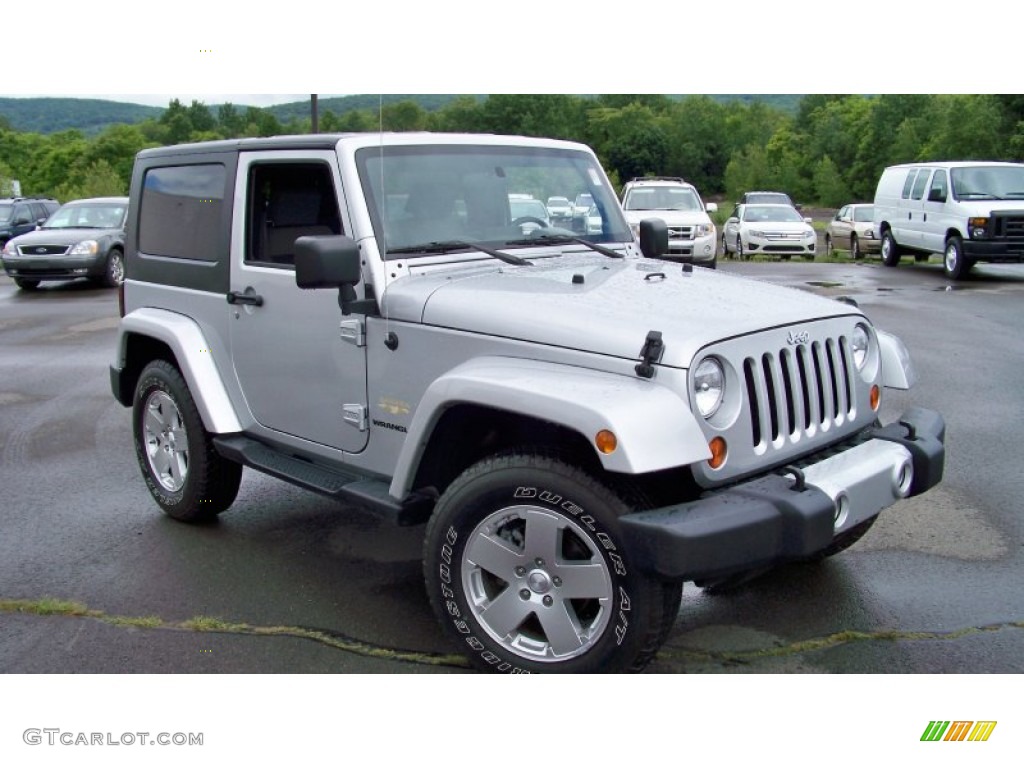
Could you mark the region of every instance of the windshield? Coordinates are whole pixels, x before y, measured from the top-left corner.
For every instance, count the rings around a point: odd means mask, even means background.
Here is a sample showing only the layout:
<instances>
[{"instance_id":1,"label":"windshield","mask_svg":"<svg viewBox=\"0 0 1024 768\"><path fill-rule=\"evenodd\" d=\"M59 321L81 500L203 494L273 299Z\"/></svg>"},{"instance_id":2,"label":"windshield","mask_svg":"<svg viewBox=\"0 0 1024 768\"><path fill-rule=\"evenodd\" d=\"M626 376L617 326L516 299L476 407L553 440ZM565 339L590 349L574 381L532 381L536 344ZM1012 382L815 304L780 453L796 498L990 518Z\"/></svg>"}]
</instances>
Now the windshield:
<instances>
[{"instance_id":1,"label":"windshield","mask_svg":"<svg viewBox=\"0 0 1024 768\"><path fill-rule=\"evenodd\" d=\"M743 215L743 220L747 222L803 222L801 215L794 209L788 206L774 205L767 205L763 206L747 206Z\"/></svg>"},{"instance_id":2,"label":"windshield","mask_svg":"<svg viewBox=\"0 0 1024 768\"><path fill-rule=\"evenodd\" d=\"M952 169L951 174L954 193L958 199L1024 199L1024 165L1013 166L978 166Z\"/></svg>"},{"instance_id":3,"label":"windshield","mask_svg":"<svg viewBox=\"0 0 1024 768\"><path fill-rule=\"evenodd\" d=\"M873 222L873 206L859 206L853 209L853 220L856 222Z\"/></svg>"},{"instance_id":4,"label":"windshield","mask_svg":"<svg viewBox=\"0 0 1024 768\"><path fill-rule=\"evenodd\" d=\"M699 198L693 189L686 188L635 188L630 190L624 202L624 209L629 210L664 210L687 211L701 211L702 207Z\"/></svg>"},{"instance_id":5,"label":"windshield","mask_svg":"<svg viewBox=\"0 0 1024 768\"><path fill-rule=\"evenodd\" d=\"M94 228L111 229L121 227L127 206L123 203L69 203L62 207L47 219L43 226L44 229L70 228Z\"/></svg>"},{"instance_id":6,"label":"windshield","mask_svg":"<svg viewBox=\"0 0 1024 768\"><path fill-rule=\"evenodd\" d=\"M746 203L780 204L791 205L791 201L787 194L781 193L748 193L746 197Z\"/></svg>"},{"instance_id":7,"label":"windshield","mask_svg":"<svg viewBox=\"0 0 1024 768\"><path fill-rule=\"evenodd\" d=\"M524 234L577 235L593 242L628 242L633 238L603 173L592 156L579 150L545 147L520 147L485 145L418 145L363 149L356 153L357 165L375 233L386 254L403 251L403 259L416 252L416 247L444 241L464 241L496 248L525 247ZM601 232L588 232L585 221L566 223L565 228L549 226L543 203L556 189L591 195L602 216ZM534 222L513 222L524 215L546 220L543 229ZM508 197L511 189L516 194L530 195L532 199Z\"/></svg>"}]
</instances>

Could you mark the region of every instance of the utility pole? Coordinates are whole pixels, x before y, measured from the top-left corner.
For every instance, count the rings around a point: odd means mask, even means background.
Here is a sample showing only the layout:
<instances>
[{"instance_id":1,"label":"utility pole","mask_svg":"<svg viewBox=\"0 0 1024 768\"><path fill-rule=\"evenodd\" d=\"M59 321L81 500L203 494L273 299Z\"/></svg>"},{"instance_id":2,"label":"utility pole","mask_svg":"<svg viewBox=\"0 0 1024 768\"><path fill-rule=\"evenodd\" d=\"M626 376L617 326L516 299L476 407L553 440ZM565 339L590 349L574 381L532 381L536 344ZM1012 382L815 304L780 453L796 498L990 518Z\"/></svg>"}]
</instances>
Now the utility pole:
<instances>
[{"instance_id":1,"label":"utility pole","mask_svg":"<svg viewBox=\"0 0 1024 768\"><path fill-rule=\"evenodd\" d=\"M319 132L318 107L318 94L311 94L311 132L315 134Z\"/></svg>"}]
</instances>

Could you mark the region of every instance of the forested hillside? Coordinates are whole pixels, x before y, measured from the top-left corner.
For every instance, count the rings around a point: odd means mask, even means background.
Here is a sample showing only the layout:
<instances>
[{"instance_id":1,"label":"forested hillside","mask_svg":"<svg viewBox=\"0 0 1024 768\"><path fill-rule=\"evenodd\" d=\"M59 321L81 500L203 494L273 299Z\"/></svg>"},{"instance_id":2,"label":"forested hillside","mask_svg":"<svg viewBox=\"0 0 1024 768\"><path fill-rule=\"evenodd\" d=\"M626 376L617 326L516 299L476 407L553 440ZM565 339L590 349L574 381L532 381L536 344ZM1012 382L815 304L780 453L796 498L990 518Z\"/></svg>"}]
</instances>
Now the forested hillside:
<instances>
[{"instance_id":1,"label":"forested hillside","mask_svg":"<svg viewBox=\"0 0 1024 768\"><path fill-rule=\"evenodd\" d=\"M652 174L682 176L694 182L705 195L724 193L731 199L746 189L781 189L803 203L834 207L850 201L871 199L880 171L889 164L919 160L968 159L1020 160L1024 154L1024 95L810 95L785 108L737 97L726 102L710 96L613 95L584 96L552 95L458 96L431 110L411 98L398 98L379 109L379 97L366 97L365 106L335 112L326 99L319 109L320 131L452 131L534 135L582 141L595 149L616 186L632 177ZM145 147L222 138L309 132L309 103L304 103L283 120L273 110L222 104L213 109L199 101L187 106L174 99L157 117L107 127L94 136L74 128L50 134L19 130L0 111L0 181L19 178L24 194L51 195L63 200L73 197L125 193L135 153ZM65 108L78 110L77 99Z\"/></svg>"}]
</instances>

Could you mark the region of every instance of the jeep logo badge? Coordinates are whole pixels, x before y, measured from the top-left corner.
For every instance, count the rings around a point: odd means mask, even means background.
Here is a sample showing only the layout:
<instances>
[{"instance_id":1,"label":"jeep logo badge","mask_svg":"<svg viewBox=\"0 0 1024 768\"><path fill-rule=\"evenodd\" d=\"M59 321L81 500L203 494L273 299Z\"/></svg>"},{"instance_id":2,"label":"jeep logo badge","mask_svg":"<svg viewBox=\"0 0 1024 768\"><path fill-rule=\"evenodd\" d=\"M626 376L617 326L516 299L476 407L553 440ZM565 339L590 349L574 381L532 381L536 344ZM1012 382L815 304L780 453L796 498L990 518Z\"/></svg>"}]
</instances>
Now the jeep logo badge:
<instances>
[{"instance_id":1,"label":"jeep logo badge","mask_svg":"<svg viewBox=\"0 0 1024 768\"><path fill-rule=\"evenodd\" d=\"M809 332L804 331L797 333L790 331L787 337L787 343L790 345L806 344L809 340Z\"/></svg>"}]
</instances>

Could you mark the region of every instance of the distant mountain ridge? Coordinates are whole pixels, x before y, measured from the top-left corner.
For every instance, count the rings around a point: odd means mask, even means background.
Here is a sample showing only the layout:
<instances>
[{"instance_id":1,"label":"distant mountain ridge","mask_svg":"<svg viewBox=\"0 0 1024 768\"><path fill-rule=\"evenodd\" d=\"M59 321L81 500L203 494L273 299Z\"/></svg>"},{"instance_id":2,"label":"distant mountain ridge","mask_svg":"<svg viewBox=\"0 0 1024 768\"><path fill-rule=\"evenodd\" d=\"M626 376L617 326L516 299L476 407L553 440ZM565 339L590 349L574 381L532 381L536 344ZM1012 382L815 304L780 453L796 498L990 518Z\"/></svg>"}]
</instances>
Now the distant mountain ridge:
<instances>
[{"instance_id":1,"label":"distant mountain ridge","mask_svg":"<svg viewBox=\"0 0 1024 768\"><path fill-rule=\"evenodd\" d=\"M159 119L166 108L97 99L60 98L50 97L16 98L4 97L0 99L0 116L13 130L46 134L72 129L91 135L99 133L111 125L136 123L151 119ZM317 99L321 114L330 111L339 116L351 110L376 110L380 104L387 105L402 101L413 101L427 111L438 110L462 95L412 94L406 95L387 94L381 95L357 95ZM801 95L711 95L714 100L726 102L736 100L747 102L758 100L788 113L795 113ZM295 118L305 118L311 113L308 99L264 108L283 123ZM207 104L215 115L220 104ZM234 104L243 112L249 105ZM487 99L486 95L474 95L477 100ZM670 98L683 99L686 95L675 95Z\"/></svg>"}]
</instances>

